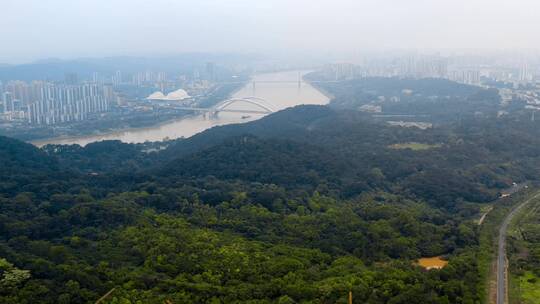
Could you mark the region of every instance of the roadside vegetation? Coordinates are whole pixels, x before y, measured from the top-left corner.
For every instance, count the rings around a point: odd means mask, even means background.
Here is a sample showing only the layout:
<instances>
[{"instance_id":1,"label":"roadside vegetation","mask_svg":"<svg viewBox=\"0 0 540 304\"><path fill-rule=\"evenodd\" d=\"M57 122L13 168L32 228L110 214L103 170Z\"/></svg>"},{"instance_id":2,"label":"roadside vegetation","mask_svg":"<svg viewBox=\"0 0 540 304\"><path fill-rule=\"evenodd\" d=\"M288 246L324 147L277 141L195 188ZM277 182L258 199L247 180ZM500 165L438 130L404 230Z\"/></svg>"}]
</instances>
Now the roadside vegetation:
<instances>
[{"instance_id":1,"label":"roadside vegetation","mask_svg":"<svg viewBox=\"0 0 540 304\"><path fill-rule=\"evenodd\" d=\"M501 198L490 205L481 207L482 214L488 212L483 222L479 226L479 259L478 261L480 278L478 290L484 290L481 302L486 304L491 303L495 303L496 297L496 285L497 279L496 266L497 250L499 230L501 224L514 207L525 200L534 193L534 189L529 188L507 197Z\"/></svg>"},{"instance_id":2,"label":"roadside vegetation","mask_svg":"<svg viewBox=\"0 0 540 304\"><path fill-rule=\"evenodd\" d=\"M510 228L508 247L510 266L510 304L536 304L540 303L540 200L536 200L517 215Z\"/></svg>"}]
</instances>

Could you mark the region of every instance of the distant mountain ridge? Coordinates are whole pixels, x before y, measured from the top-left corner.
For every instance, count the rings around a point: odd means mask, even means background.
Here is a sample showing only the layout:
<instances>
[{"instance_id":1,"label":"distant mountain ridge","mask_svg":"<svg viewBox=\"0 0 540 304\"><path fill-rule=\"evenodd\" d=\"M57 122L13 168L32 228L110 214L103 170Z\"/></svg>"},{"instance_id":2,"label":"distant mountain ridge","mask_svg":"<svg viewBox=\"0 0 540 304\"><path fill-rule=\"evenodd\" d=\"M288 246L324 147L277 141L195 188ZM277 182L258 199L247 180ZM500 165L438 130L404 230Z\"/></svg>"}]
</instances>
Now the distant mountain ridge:
<instances>
[{"instance_id":1,"label":"distant mountain ridge","mask_svg":"<svg viewBox=\"0 0 540 304\"><path fill-rule=\"evenodd\" d=\"M42 80L59 81L64 79L66 73L76 73L82 78L90 78L94 72L102 74L112 74L118 71L125 73L130 73L141 72L149 70L156 71L161 71L169 73L185 73L190 72L196 67L201 67L208 62L213 62L224 64L239 62L241 60L250 60L251 56L227 54L186 53L181 55L162 57L117 57L95 58L82 58L69 60L65 60L53 58L36 61L31 63L14 65L0 65L0 81L19 80L27 81L34 80Z\"/></svg>"}]
</instances>

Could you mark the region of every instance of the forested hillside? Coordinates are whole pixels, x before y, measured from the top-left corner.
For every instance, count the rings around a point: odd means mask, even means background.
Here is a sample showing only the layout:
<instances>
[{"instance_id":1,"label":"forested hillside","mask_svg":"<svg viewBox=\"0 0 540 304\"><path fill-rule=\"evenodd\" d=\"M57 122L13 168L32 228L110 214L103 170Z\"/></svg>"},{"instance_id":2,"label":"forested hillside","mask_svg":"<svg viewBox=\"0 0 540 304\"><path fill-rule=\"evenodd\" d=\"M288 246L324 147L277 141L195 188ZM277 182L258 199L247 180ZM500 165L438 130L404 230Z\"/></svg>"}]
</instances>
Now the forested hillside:
<instances>
[{"instance_id":1,"label":"forested hillside","mask_svg":"<svg viewBox=\"0 0 540 304\"><path fill-rule=\"evenodd\" d=\"M27 144L0 137L1 181L0 198L0 303L93 303L109 291L113 290L103 303L319 303L345 303L349 289L354 293L355 303L479 303L483 298L482 280L478 267L478 226L476 222L485 203L492 202L514 182L536 181L540 176L540 125L517 115L500 118L483 117L449 120L446 124L427 129L394 127L357 111L319 106L302 106L276 113L256 122L214 128L188 139L153 144L131 145L115 142L94 143L84 148L76 146L48 146L41 150ZM416 264L416 258L442 256L450 262L444 269L428 271Z\"/></svg>"},{"instance_id":2,"label":"forested hillside","mask_svg":"<svg viewBox=\"0 0 540 304\"><path fill-rule=\"evenodd\" d=\"M331 106L340 109L352 109L357 110L367 105L378 107L380 114L389 115L404 115L438 124L452 122L457 120L480 116L485 117L496 117L499 110L512 110L508 108L502 109L500 103L501 99L496 89L487 89L476 86L462 84L444 79L436 79L428 78L422 79L402 78L370 77L338 82L315 82L314 85L334 96ZM325 80L323 76L316 72L308 75L308 80Z\"/></svg>"}]
</instances>

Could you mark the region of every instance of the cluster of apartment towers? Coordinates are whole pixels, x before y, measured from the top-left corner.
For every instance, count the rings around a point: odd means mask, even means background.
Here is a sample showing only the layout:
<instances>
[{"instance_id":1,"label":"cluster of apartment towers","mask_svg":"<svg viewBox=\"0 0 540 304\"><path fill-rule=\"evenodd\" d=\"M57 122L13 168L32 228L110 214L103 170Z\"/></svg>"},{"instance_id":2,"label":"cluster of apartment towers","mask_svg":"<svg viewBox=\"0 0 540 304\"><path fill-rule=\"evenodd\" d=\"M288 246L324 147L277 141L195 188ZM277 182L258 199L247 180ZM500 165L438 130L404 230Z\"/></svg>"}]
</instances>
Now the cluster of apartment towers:
<instances>
[{"instance_id":1,"label":"cluster of apartment towers","mask_svg":"<svg viewBox=\"0 0 540 304\"><path fill-rule=\"evenodd\" d=\"M35 81L28 83L21 81L12 81L3 86L0 82L0 92L3 92L0 107L0 114L7 116L8 120L17 119L25 119L32 124L38 124L51 125L64 122L80 121L87 119L90 114L108 111L114 98L114 94L112 85L101 85L94 83L75 84L63 83L58 84L41 81Z\"/></svg>"}]
</instances>

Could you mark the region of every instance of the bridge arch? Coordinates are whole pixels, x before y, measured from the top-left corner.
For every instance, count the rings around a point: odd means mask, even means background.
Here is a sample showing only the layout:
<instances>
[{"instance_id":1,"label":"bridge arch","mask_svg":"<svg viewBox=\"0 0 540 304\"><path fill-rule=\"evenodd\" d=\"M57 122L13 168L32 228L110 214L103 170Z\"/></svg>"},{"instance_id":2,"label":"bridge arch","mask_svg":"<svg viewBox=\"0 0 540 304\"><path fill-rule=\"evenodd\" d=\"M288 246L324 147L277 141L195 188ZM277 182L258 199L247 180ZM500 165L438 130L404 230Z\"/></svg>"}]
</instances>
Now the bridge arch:
<instances>
[{"instance_id":1,"label":"bridge arch","mask_svg":"<svg viewBox=\"0 0 540 304\"><path fill-rule=\"evenodd\" d=\"M267 101L261 98L255 97L247 97L243 98L232 98L224 101L215 106L214 109L217 113L218 112L225 109L229 106L235 103L240 102L248 103L256 106L260 108L269 113L272 113L276 111L273 108L269 106Z\"/></svg>"}]
</instances>

